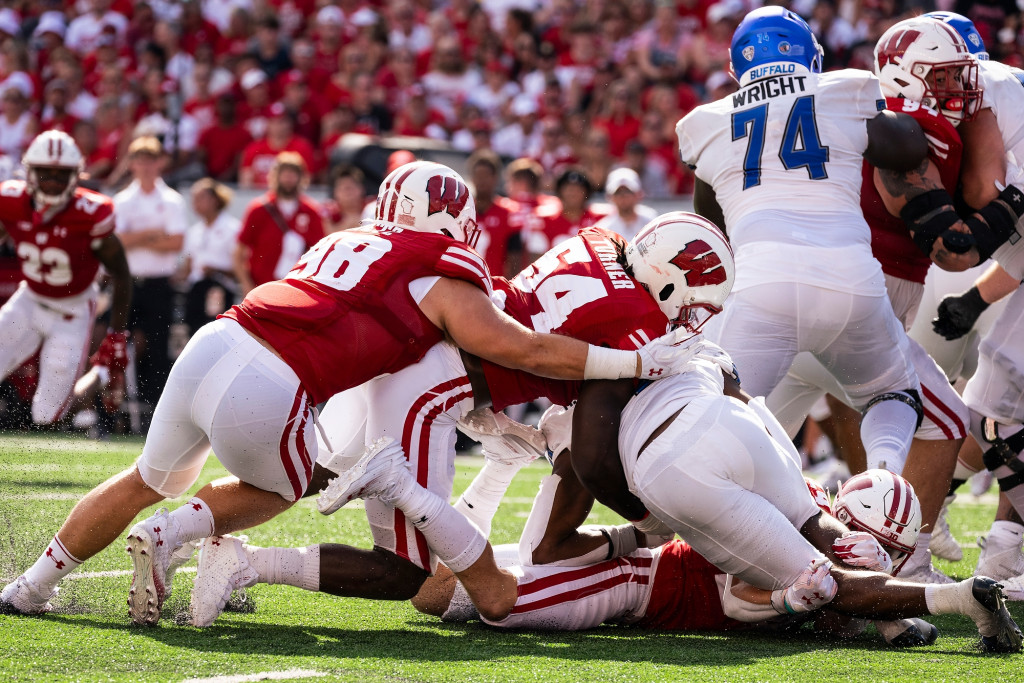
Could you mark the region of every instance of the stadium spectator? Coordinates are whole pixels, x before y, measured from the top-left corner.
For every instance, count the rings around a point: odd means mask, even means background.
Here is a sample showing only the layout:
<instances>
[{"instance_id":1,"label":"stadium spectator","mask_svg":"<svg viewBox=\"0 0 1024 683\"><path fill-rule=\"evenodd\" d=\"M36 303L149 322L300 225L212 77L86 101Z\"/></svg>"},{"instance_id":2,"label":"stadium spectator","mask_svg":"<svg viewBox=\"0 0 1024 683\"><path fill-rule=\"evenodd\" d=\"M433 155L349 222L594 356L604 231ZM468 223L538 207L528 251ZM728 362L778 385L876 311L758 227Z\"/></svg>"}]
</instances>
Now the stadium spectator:
<instances>
[{"instance_id":1,"label":"stadium spectator","mask_svg":"<svg viewBox=\"0 0 1024 683\"><path fill-rule=\"evenodd\" d=\"M245 100L239 104L236 113L239 122L249 133L255 139L260 139L266 134L269 110L272 105L270 87L266 74L258 68L250 68L244 72L240 78L240 84Z\"/></svg>"},{"instance_id":2,"label":"stadium spectator","mask_svg":"<svg viewBox=\"0 0 1024 683\"><path fill-rule=\"evenodd\" d=\"M191 80L195 62L194 57L189 53L183 50L181 45L182 35L182 29L180 23L167 21L157 21L154 27L153 39L156 44L163 49L165 61L164 72L180 89L184 82Z\"/></svg>"},{"instance_id":3,"label":"stadium spectator","mask_svg":"<svg viewBox=\"0 0 1024 683\"><path fill-rule=\"evenodd\" d=\"M38 130L38 123L28 108L29 101L18 87L9 87L0 90L0 138L0 153L9 156L17 163Z\"/></svg>"},{"instance_id":4,"label":"stadium spectator","mask_svg":"<svg viewBox=\"0 0 1024 683\"><path fill-rule=\"evenodd\" d=\"M207 175L222 182L233 182L237 180L239 166L243 152L253 140L248 131L235 123L235 98L226 92L218 97L215 103L217 122L200 136L199 145L200 160L204 164Z\"/></svg>"},{"instance_id":5,"label":"stadium spectator","mask_svg":"<svg viewBox=\"0 0 1024 683\"><path fill-rule=\"evenodd\" d=\"M552 203L538 208L537 213L541 220L539 224L523 232L524 249L530 262L565 240L576 235L581 228L594 225L602 216L592 211L587 204L594 187L584 174L578 168L570 168L562 172L557 178L555 188L559 204Z\"/></svg>"},{"instance_id":6,"label":"stadium spectator","mask_svg":"<svg viewBox=\"0 0 1024 683\"><path fill-rule=\"evenodd\" d=\"M188 93L183 105L183 112L189 114L196 122L200 135L216 123L216 98L211 88L213 72L213 66L208 63L196 63L194 67L190 79L179 84L183 91Z\"/></svg>"},{"instance_id":7,"label":"stadium spectator","mask_svg":"<svg viewBox=\"0 0 1024 683\"><path fill-rule=\"evenodd\" d=\"M318 93L313 92L308 84L304 73L296 69L292 69L282 75L279 80L282 93L281 103L292 117L294 123L296 135L311 143L319 140L321 135L321 118L327 106L323 97Z\"/></svg>"},{"instance_id":8,"label":"stadium spectator","mask_svg":"<svg viewBox=\"0 0 1024 683\"><path fill-rule=\"evenodd\" d=\"M464 57L457 36L449 35L437 41L432 54L432 69L422 77L422 82L427 91L429 104L444 114L451 125L456 121L459 107L468 94L480 88L482 84L482 77L477 69L468 65Z\"/></svg>"},{"instance_id":9,"label":"stadium spectator","mask_svg":"<svg viewBox=\"0 0 1024 683\"><path fill-rule=\"evenodd\" d=\"M509 103L514 98L521 92L518 84L510 80L510 69L499 60L491 60L485 66L483 72L483 85L466 93L466 101L480 109L484 117L493 118L504 115Z\"/></svg>"},{"instance_id":10,"label":"stadium spectator","mask_svg":"<svg viewBox=\"0 0 1024 683\"><path fill-rule=\"evenodd\" d=\"M657 216L658 212L651 207L639 203L644 196L640 177L635 170L625 167L613 169L609 174L605 189L606 196L614 207L613 212L599 220L595 226L610 230L622 236L627 242L631 242L642 227Z\"/></svg>"},{"instance_id":11,"label":"stadium spectator","mask_svg":"<svg viewBox=\"0 0 1024 683\"><path fill-rule=\"evenodd\" d=\"M83 56L95 50L101 35L107 26L113 27L120 39L125 38L128 27L128 21L125 16L111 9L112 0L85 0L85 4L89 7L89 11L78 16L69 23L65 37L65 43L70 49Z\"/></svg>"},{"instance_id":12,"label":"stadium spectator","mask_svg":"<svg viewBox=\"0 0 1024 683\"><path fill-rule=\"evenodd\" d=\"M129 327L135 347L136 368L139 379L138 394L142 401L154 405L159 397L171 365L168 346L170 326L172 322L174 296L169 279L175 273L187 226L184 199L161 179L161 172L168 159L157 137L145 136L133 140L128 149L130 171L133 179L130 185L114 197L116 232L124 247L133 280L132 314Z\"/></svg>"},{"instance_id":13,"label":"stadium spectator","mask_svg":"<svg viewBox=\"0 0 1024 683\"><path fill-rule=\"evenodd\" d=\"M311 90L322 97L334 68L326 69L317 65L315 61L316 49L312 41L307 38L300 37L292 42L289 55L292 63L292 71L296 71L302 74Z\"/></svg>"},{"instance_id":14,"label":"stadium spectator","mask_svg":"<svg viewBox=\"0 0 1024 683\"><path fill-rule=\"evenodd\" d=\"M638 103L638 98L625 81L620 80L611 84L599 115L594 118L593 123L594 128L604 129L608 134L609 146L609 154L616 159L621 159L625 152L626 144L637 137L640 125Z\"/></svg>"},{"instance_id":15,"label":"stadium spectator","mask_svg":"<svg viewBox=\"0 0 1024 683\"><path fill-rule=\"evenodd\" d=\"M161 172L173 184L185 181L192 181L202 177L203 173L198 157L199 125L192 115L180 111L180 99L176 84L159 72L151 71L145 75L143 82L147 97L145 115L140 118L135 127L135 136L152 135L159 139L167 155L167 163Z\"/></svg>"},{"instance_id":16,"label":"stadium spectator","mask_svg":"<svg viewBox=\"0 0 1024 683\"><path fill-rule=\"evenodd\" d=\"M496 131L492 137L492 143L495 150L500 154L517 158L527 155L529 150L540 148L541 129L538 123L538 107L536 101L530 96L524 93L516 97L512 102L509 113L514 117L514 122Z\"/></svg>"},{"instance_id":17,"label":"stadium spectator","mask_svg":"<svg viewBox=\"0 0 1024 683\"><path fill-rule=\"evenodd\" d=\"M380 135L391 131L393 124L392 112L380 102L381 98L377 90L374 86L374 76L370 71L356 73L352 81L352 88L349 100L349 105L355 118L355 132L371 135Z\"/></svg>"},{"instance_id":18,"label":"stadium spectator","mask_svg":"<svg viewBox=\"0 0 1024 683\"><path fill-rule=\"evenodd\" d=\"M70 89L68 83L62 79L54 79L48 83L45 89L46 103L42 113L41 130L57 130L71 134L74 126L78 119L68 112L69 94Z\"/></svg>"},{"instance_id":19,"label":"stadium spectator","mask_svg":"<svg viewBox=\"0 0 1024 683\"><path fill-rule=\"evenodd\" d=\"M196 57L200 46L205 45L215 47L220 37L220 32L216 26L203 17L202 10L203 3L196 0L191 0L181 3L181 15L179 19L181 30L181 46L184 51Z\"/></svg>"},{"instance_id":20,"label":"stadium spectator","mask_svg":"<svg viewBox=\"0 0 1024 683\"><path fill-rule=\"evenodd\" d=\"M37 90L30 74L29 58L27 51L22 43L14 39L6 39L0 46L0 93L12 88L18 89L24 97L30 99L35 97Z\"/></svg>"},{"instance_id":21,"label":"stadium spectator","mask_svg":"<svg viewBox=\"0 0 1024 683\"><path fill-rule=\"evenodd\" d=\"M272 80L292 67L288 50L281 38L280 23L273 13L265 16L257 22L255 34L252 47L260 69Z\"/></svg>"},{"instance_id":22,"label":"stadium spectator","mask_svg":"<svg viewBox=\"0 0 1024 683\"><path fill-rule=\"evenodd\" d=\"M633 47L637 62L644 76L651 81L676 81L685 73L688 47L693 34L686 30L686 24L680 16L675 0L656 0L654 18L651 24L636 34Z\"/></svg>"},{"instance_id":23,"label":"stadium spectator","mask_svg":"<svg viewBox=\"0 0 1024 683\"><path fill-rule=\"evenodd\" d=\"M481 231L476 250L484 256L492 275L512 277L522 269L522 245L521 230L512 218L519 208L514 201L497 194L502 168L501 158L491 150L484 149L475 151L467 160L468 179L471 183L477 211L477 224Z\"/></svg>"},{"instance_id":24,"label":"stadium spectator","mask_svg":"<svg viewBox=\"0 0 1024 683\"><path fill-rule=\"evenodd\" d=\"M241 222L226 210L232 199L232 191L224 185L210 178L204 178L193 184L190 192L193 210L199 219L185 232L182 260L179 273L186 281L188 288L185 306L185 322L193 332L233 305L238 286L233 269L233 253L241 226Z\"/></svg>"},{"instance_id":25,"label":"stadium spectator","mask_svg":"<svg viewBox=\"0 0 1024 683\"><path fill-rule=\"evenodd\" d=\"M231 11L227 27L220 29L220 38L215 53L226 59L237 59L248 52L249 42L253 33L253 25L252 16L248 7L236 6Z\"/></svg>"},{"instance_id":26,"label":"stadium spectator","mask_svg":"<svg viewBox=\"0 0 1024 683\"><path fill-rule=\"evenodd\" d=\"M491 140L492 128L490 121L483 118L471 118L464 127L453 132L451 138L452 147L463 152L471 152L484 149L489 150L493 148Z\"/></svg>"},{"instance_id":27,"label":"stadium spectator","mask_svg":"<svg viewBox=\"0 0 1024 683\"><path fill-rule=\"evenodd\" d=\"M560 118L552 115L545 118L541 123L541 141L538 147L530 151L530 156L538 161L544 171L544 184L553 186L554 180L566 167L574 165L578 162L571 146L566 141L564 124Z\"/></svg>"},{"instance_id":28,"label":"stadium spectator","mask_svg":"<svg viewBox=\"0 0 1024 683\"><path fill-rule=\"evenodd\" d=\"M579 161L577 165L595 190L603 190L608 174L617 161L610 153L610 141L609 134L606 128L594 126L584 130L579 136L582 143L577 149Z\"/></svg>"},{"instance_id":29,"label":"stadium spectator","mask_svg":"<svg viewBox=\"0 0 1024 683\"><path fill-rule=\"evenodd\" d=\"M331 170L330 178L331 198L324 204L325 232L332 233L357 227L362 219L368 202L366 194L365 177L363 173L358 167L347 165L340 165Z\"/></svg>"},{"instance_id":30,"label":"stadium spectator","mask_svg":"<svg viewBox=\"0 0 1024 683\"><path fill-rule=\"evenodd\" d=\"M268 177L277 157L282 152L296 152L303 158L306 169L314 168L314 153L311 143L295 134L293 118L282 103L276 103L269 108L269 120L266 136L247 145L243 151L239 173L239 185L244 188L268 188Z\"/></svg>"},{"instance_id":31,"label":"stadium spectator","mask_svg":"<svg viewBox=\"0 0 1024 683\"><path fill-rule=\"evenodd\" d=\"M242 219L242 227L233 256L234 269L243 297L254 287L269 281L283 278L305 251L324 236L322 208L304 193L309 178L308 167L302 156L295 152L281 152L275 159L268 176L269 191L251 202Z\"/></svg>"},{"instance_id":32,"label":"stadium spectator","mask_svg":"<svg viewBox=\"0 0 1024 683\"><path fill-rule=\"evenodd\" d=\"M398 110L395 119L393 133L404 136L425 137L442 140L446 140L448 136L446 117L439 111L430 107L428 103L425 89L419 85L414 85L409 90L407 103Z\"/></svg>"},{"instance_id":33,"label":"stadium spectator","mask_svg":"<svg viewBox=\"0 0 1024 683\"><path fill-rule=\"evenodd\" d=\"M707 29L695 36L689 48L687 80L692 83L703 83L711 73L720 70L728 70L730 66L729 51L734 30L745 11L743 3L734 4L729 0L721 0L707 8Z\"/></svg>"},{"instance_id":34,"label":"stadium spectator","mask_svg":"<svg viewBox=\"0 0 1024 683\"><path fill-rule=\"evenodd\" d=\"M388 45L390 49L406 48L418 54L429 50L433 47L441 49L440 45L434 46L429 28L418 18L415 5L409 0L394 0L390 4L389 16L391 29L388 34Z\"/></svg>"},{"instance_id":35,"label":"stadium spectator","mask_svg":"<svg viewBox=\"0 0 1024 683\"><path fill-rule=\"evenodd\" d=\"M116 149L101 146L95 123L90 120L81 120L76 122L72 136L84 159L82 186L99 191L103 182L114 168Z\"/></svg>"},{"instance_id":36,"label":"stadium spectator","mask_svg":"<svg viewBox=\"0 0 1024 683\"><path fill-rule=\"evenodd\" d=\"M253 0L203 0L201 3L202 15L204 19L214 25L222 34L228 31L232 20L240 9L247 13L253 10Z\"/></svg>"}]
</instances>

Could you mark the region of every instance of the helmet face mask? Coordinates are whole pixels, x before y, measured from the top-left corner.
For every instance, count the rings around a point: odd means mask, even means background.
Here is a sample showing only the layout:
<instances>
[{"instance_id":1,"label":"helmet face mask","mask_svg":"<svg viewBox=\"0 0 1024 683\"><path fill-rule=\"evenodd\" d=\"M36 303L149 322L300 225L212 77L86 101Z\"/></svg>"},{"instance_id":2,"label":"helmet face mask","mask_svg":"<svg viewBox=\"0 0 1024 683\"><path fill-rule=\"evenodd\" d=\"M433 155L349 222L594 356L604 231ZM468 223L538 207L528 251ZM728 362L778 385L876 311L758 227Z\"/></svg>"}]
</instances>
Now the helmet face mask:
<instances>
[{"instance_id":1,"label":"helmet face mask","mask_svg":"<svg viewBox=\"0 0 1024 683\"><path fill-rule=\"evenodd\" d=\"M886 550L892 559L894 576L898 572L914 552L920 531L922 518L918 500L911 484L901 477L886 470L872 469L857 475L845 482L838 492L834 505L835 517L853 530L864 531L873 535Z\"/></svg>"},{"instance_id":2,"label":"helmet face mask","mask_svg":"<svg viewBox=\"0 0 1024 683\"><path fill-rule=\"evenodd\" d=\"M741 87L760 78L799 71L820 73L822 68L823 50L807 23L798 14L779 6L764 6L747 14L734 32L730 49L730 69Z\"/></svg>"},{"instance_id":3,"label":"helmet face mask","mask_svg":"<svg viewBox=\"0 0 1024 683\"><path fill-rule=\"evenodd\" d=\"M398 167L386 177L379 191L372 225L441 234L474 247L479 237L474 199L461 175L449 167L434 162L416 161Z\"/></svg>"},{"instance_id":4,"label":"helmet face mask","mask_svg":"<svg viewBox=\"0 0 1024 683\"><path fill-rule=\"evenodd\" d=\"M982 104L982 90L979 85L978 66L960 35L951 27L935 19L918 17L897 23L880 38L875 49L874 68L886 96L903 98L918 102L938 111L954 125L974 119Z\"/></svg>"},{"instance_id":5,"label":"helmet face mask","mask_svg":"<svg viewBox=\"0 0 1024 683\"><path fill-rule=\"evenodd\" d=\"M22 159L22 163L26 170L26 183L36 205L62 205L71 197L77 185L78 177L84 165L83 157L73 139L65 133L51 130L40 134L31 142Z\"/></svg>"},{"instance_id":6,"label":"helmet face mask","mask_svg":"<svg viewBox=\"0 0 1024 683\"><path fill-rule=\"evenodd\" d=\"M731 245L714 224L698 215L684 212L671 212L659 216L642 228L625 252L625 259L630 273L654 299L668 319L670 328L683 327L696 335L712 316L720 312L735 280L735 265Z\"/></svg>"}]
</instances>

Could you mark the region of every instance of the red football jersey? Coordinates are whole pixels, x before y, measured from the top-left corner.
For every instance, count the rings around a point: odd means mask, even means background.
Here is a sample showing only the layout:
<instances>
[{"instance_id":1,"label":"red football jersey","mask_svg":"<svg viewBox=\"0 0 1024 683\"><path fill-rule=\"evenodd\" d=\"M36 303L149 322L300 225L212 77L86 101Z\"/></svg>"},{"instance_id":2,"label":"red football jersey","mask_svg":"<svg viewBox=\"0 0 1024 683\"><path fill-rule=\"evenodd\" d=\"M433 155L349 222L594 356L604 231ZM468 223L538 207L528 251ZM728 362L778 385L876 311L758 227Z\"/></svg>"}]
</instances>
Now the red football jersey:
<instances>
[{"instance_id":1,"label":"red football jersey","mask_svg":"<svg viewBox=\"0 0 1024 683\"><path fill-rule=\"evenodd\" d=\"M248 265L253 282L258 285L274 280L274 272L281 255L283 247L284 233L269 207L276 201L273 193L268 193L252 201L242 219L242 227L238 237L238 242L251 248ZM308 249L325 236L321 206L306 197L299 197L299 207L290 219L277 212L281 220L289 229L302 237Z\"/></svg>"},{"instance_id":2,"label":"red football jersey","mask_svg":"<svg viewBox=\"0 0 1024 683\"><path fill-rule=\"evenodd\" d=\"M715 577L724 573L709 562L682 540L673 540L661 547L661 555L656 570L646 614L635 624L642 628L664 630L720 630L745 627L743 624L724 615L719 589Z\"/></svg>"},{"instance_id":3,"label":"red football jersey","mask_svg":"<svg viewBox=\"0 0 1024 683\"><path fill-rule=\"evenodd\" d=\"M524 325L536 331L563 334L595 345L626 350L633 350L666 333L668 322L655 301L640 284L628 276L616 260L617 254L613 241L619 237L610 231L588 227L578 236L563 242L542 256L510 282L494 277L494 286L506 294L505 312ZM502 367L486 361L481 361L495 411L544 396L558 405L569 405L577 396L581 382L549 379Z\"/></svg>"},{"instance_id":4,"label":"red football jersey","mask_svg":"<svg viewBox=\"0 0 1024 683\"><path fill-rule=\"evenodd\" d=\"M864 216L871 229L873 254L881 264L885 274L923 284L931 261L914 243L906 225L900 217L891 215L884 205L874 182L874 167L864 162L862 174L862 189L861 204ZM886 106L892 111L905 113L916 119L924 131L929 143L929 158L938 167L944 189L953 195L957 186L962 153L962 143L955 127L938 112L910 100L887 97Z\"/></svg>"},{"instance_id":5,"label":"red football jersey","mask_svg":"<svg viewBox=\"0 0 1024 683\"><path fill-rule=\"evenodd\" d=\"M509 239L521 232L520 227L513 224L511 217L518 211L518 207L514 201L505 197L498 196L486 211L477 213L477 223L481 230L477 249L484 257L492 274L500 276L505 273L505 264L508 252Z\"/></svg>"},{"instance_id":6,"label":"red football jersey","mask_svg":"<svg viewBox=\"0 0 1024 683\"><path fill-rule=\"evenodd\" d=\"M315 404L326 400L338 392L357 386L381 374L394 373L420 360L433 345L443 341L443 334L422 312L409 291L409 283L422 277L439 276L467 280L489 293L489 274L482 258L466 245L440 234L364 228L330 234L306 253L285 279L264 284L251 291L242 302L224 314L266 341L294 370Z\"/></svg>"},{"instance_id":7,"label":"red football jersey","mask_svg":"<svg viewBox=\"0 0 1024 683\"><path fill-rule=\"evenodd\" d=\"M88 288L96 276L100 263L92 248L114 231L113 202L109 197L83 188L77 188L66 206L47 220L35 208L24 181L9 180L0 184L0 220L8 234L14 240L21 263L21 271L30 289L40 295L53 298L64 298L78 295Z\"/></svg>"},{"instance_id":8,"label":"red football jersey","mask_svg":"<svg viewBox=\"0 0 1024 683\"><path fill-rule=\"evenodd\" d=\"M594 211L589 207L585 209L579 219L572 221L564 217L560 203L538 206L537 214L541 220L540 224L526 230L523 235L524 243L527 251L534 254L543 253L565 240L578 234L582 228L594 225L604 215Z\"/></svg>"}]
</instances>

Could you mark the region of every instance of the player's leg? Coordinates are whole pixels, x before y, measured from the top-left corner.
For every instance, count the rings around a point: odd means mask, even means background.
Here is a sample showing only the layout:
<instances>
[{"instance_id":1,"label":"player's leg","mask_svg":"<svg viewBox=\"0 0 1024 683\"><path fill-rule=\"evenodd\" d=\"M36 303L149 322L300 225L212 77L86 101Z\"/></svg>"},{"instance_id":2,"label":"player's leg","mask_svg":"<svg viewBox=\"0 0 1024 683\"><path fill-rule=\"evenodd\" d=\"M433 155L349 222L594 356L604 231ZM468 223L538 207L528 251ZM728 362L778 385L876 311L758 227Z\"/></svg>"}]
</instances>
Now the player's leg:
<instances>
[{"instance_id":1,"label":"player's leg","mask_svg":"<svg viewBox=\"0 0 1024 683\"><path fill-rule=\"evenodd\" d=\"M0 309L0 330L4 331L0 339L0 382L4 379L33 355L44 340L38 325L46 322L45 313L33 300L24 283Z\"/></svg>"},{"instance_id":2,"label":"player's leg","mask_svg":"<svg viewBox=\"0 0 1024 683\"><path fill-rule=\"evenodd\" d=\"M63 315L51 313L48 329L40 350L39 381L32 405L33 422L37 424L50 424L61 418L70 406L75 382L82 372L88 357L89 345L95 314L95 302L90 298L75 305L76 312Z\"/></svg>"}]
</instances>

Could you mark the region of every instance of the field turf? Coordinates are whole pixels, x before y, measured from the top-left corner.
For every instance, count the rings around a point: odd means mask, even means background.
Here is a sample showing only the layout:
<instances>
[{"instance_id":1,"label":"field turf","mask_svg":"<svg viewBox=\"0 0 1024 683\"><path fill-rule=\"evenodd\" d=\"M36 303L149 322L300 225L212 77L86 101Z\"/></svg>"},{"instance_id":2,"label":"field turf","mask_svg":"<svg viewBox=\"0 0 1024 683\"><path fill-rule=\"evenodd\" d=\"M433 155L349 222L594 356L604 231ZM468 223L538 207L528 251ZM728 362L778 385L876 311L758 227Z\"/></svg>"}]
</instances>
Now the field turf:
<instances>
[{"instance_id":1,"label":"field turf","mask_svg":"<svg viewBox=\"0 0 1024 683\"><path fill-rule=\"evenodd\" d=\"M620 627L603 627L579 633L502 632L477 623L451 625L418 613L408 604L334 598L289 587L261 585L249 590L256 611L226 613L208 630L175 624L186 612L195 563L179 574L160 625L150 628L130 627L126 607L130 563L120 540L64 580L54 613L41 617L0 616L0 681L174 681L211 679L221 681L292 680L395 681L750 681L1024 680L1024 655L987 656L976 650L977 633L971 621L958 617L935 617L941 635L934 646L901 651L889 648L873 630L845 642L820 638L806 631L794 636L648 632ZM93 486L130 464L140 450L140 441L100 443L65 436L0 436L0 578L5 584L34 562L78 498ZM247 535L257 545L305 546L322 540L370 547L370 534L360 505L351 504L330 518L319 515L311 498ZM988 530L996 499L991 493L978 500L965 493L952 508L950 522L958 540L967 545L963 562L938 564L955 577L969 577L977 558L976 536ZM523 469L498 512L491 539L498 543L516 542L546 463ZM456 493L466 486L483 462L476 458L459 458ZM200 484L226 474L213 458L205 468ZM614 514L600 507L591 521L618 523ZM1010 603L1015 620L1024 623L1024 603Z\"/></svg>"}]
</instances>

